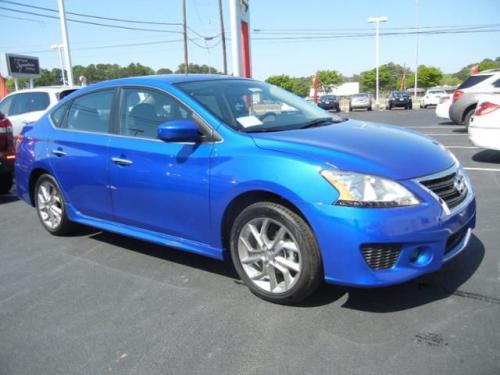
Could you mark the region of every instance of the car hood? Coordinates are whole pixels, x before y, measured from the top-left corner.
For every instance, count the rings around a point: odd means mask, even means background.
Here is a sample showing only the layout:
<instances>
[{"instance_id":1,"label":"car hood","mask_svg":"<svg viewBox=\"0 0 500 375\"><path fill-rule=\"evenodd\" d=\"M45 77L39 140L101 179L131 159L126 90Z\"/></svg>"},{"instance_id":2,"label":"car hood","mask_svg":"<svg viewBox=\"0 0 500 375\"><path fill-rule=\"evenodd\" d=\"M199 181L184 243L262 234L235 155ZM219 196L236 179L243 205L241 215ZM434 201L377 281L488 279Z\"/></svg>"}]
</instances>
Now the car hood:
<instances>
[{"instance_id":1,"label":"car hood","mask_svg":"<svg viewBox=\"0 0 500 375\"><path fill-rule=\"evenodd\" d=\"M264 133L253 133L252 136L257 146L263 149L285 152L331 165L336 168L343 170L376 175L394 179L408 179L432 174L443 170L453 165L455 158L434 139L413 131L394 126L382 124L349 120L340 123L314 128Z\"/></svg>"}]
</instances>

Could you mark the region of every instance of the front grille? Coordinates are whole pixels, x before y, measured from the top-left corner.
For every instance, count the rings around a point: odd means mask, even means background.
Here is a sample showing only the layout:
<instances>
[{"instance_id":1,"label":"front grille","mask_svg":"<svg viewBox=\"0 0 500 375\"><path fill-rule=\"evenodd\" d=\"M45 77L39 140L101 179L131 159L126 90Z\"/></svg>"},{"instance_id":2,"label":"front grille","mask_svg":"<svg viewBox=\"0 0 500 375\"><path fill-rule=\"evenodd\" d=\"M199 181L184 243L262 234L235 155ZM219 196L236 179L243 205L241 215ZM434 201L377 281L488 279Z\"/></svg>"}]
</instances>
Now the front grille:
<instances>
[{"instance_id":1,"label":"front grille","mask_svg":"<svg viewBox=\"0 0 500 375\"><path fill-rule=\"evenodd\" d=\"M420 183L430 190L445 202L450 210L457 206L465 200L468 192L468 188L463 174L454 172L443 177L420 181Z\"/></svg>"},{"instance_id":2,"label":"front grille","mask_svg":"<svg viewBox=\"0 0 500 375\"><path fill-rule=\"evenodd\" d=\"M450 236L447 241L445 250L445 254L449 253L450 251L454 249L456 245L460 243L466 234L467 232L467 228L465 227Z\"/></svg>"},{"instance_id":3,"label":"front grille","mask_svg":"<svg viewBox=\"0 0 500 375\"><path fill-rule=\"evenodd\" d=\"M401 251L401 244L365 244L361 246L361 252L364 259L370 268L376 270L389 269L393 267L398 259Z\"/></svg>"}]
</instances>

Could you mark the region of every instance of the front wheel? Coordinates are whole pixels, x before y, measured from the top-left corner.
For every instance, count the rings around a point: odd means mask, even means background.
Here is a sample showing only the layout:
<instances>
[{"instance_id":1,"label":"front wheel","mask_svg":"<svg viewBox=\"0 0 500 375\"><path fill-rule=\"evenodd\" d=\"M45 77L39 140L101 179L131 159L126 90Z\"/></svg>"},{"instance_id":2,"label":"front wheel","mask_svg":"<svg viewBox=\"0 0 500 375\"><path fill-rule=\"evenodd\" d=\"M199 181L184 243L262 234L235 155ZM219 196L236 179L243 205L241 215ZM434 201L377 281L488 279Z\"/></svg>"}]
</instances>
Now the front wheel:
<instances>
[{"instance_id":1,"label":"front wheel","mask_svg":"<svg viewBox=\"0 0 500 375\"><path fill-rule=\"evenodd\" d=\"M297 214L288 208L272 202L260 202L251 205L243 210L236 219L231 230L231 254L234 265L240 277L254 294L261 298L275 303L288 304L302 301L316 290L322 279L322 268L319 248L314 235L306 222Z\"/></svg>"},{"instance_id":2,"label":"front wheel","mask_svg":"<svg viewBox=\"0 0 500 375\"><path fill-rule=\"evenodd\" d=\"M73 228L73 223L68 220L66 212L63 195L55 179L51 176L47 174L43 174L37 181L34 193L36 208L40 221L46 230L55 235L64 235L70 233Z\"/></svg>"}]
</instances>

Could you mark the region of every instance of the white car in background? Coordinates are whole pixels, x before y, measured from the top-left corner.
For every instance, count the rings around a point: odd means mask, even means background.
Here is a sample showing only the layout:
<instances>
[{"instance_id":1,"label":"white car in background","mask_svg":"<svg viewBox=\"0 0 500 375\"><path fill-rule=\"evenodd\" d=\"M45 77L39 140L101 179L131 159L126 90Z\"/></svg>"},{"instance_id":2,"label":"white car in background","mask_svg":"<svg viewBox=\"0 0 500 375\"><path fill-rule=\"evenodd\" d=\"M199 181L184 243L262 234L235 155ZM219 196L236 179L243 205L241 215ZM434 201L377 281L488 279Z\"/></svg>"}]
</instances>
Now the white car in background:
<instances>
[{"instance_id":1,"label":"white car in background","mask_svg":"<svg viewBox=\"0 0 500 375\"><path fill-rule=\"evenodd\" d=\"M452 103L452 96L447 94L440 97L439 103L436 107L435 112L436 116L439 118L450 120L449 110Z\"/></svg>"},{"instance_id":2,"label":"white car in background","mask_svg":"<svg viewBox=\"0 0 500 375\"><path fill-rule=\"evenodd\" d=\"M469 138L473 144L479 147L488 149L499 150L500 152L500 94L492 94L481 97L479 101L473 116L471 118L468 130Z\"/></svg>"},{"instance_id":3,"label":"white car in background","mask_svg":"<svg viewBox=\"0 0 500 375\"><path fill-rule=\"evenodd\" d=\"M14 136L18 136L23 127L28 123L36 121L50 108L54 106L61 99L78 89L77 87L60 86L62 87L41 87L16 91L4 97L0 103L0 111L8 118L12 125Z\"/></svg>"},{"instance_id":4,"label":"white car in background","mask_svg":"<svg viewBox=\"0 0 500 375\"><path fill-rule=\"evenodd\" d=\"M434 88L436 89L429 89L427 90L425 95L420 99L420 104L422 108L426 108L430 106L436 106L439 104L440 100L441 97L447 95L446 91L444 89L440 89Z\"/></svg>"}]
</instances>

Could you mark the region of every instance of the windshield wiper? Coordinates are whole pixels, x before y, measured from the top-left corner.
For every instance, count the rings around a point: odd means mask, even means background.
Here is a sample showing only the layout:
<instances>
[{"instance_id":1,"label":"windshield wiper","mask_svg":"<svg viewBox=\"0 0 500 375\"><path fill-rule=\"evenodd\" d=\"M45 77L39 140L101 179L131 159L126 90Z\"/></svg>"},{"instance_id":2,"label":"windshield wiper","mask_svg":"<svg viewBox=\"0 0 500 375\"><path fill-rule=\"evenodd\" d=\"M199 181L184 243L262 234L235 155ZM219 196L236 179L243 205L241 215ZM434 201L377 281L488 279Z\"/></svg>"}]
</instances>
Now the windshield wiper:
<instances>
[{"instance_id":1,"label":"windshield wiper","mask_svg":"<svg viewBox=\"0 0 500 375\"><path fill-rule=\"evenodd\" d=\"M337 120L331 117L326 117L322 118L319 118L315 119L303 124L303 125L298 128L301 129L316 127L337 123L345 121L345 119L339 118L341 119Z\"/></svg>"}]
</instances>

